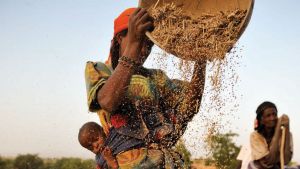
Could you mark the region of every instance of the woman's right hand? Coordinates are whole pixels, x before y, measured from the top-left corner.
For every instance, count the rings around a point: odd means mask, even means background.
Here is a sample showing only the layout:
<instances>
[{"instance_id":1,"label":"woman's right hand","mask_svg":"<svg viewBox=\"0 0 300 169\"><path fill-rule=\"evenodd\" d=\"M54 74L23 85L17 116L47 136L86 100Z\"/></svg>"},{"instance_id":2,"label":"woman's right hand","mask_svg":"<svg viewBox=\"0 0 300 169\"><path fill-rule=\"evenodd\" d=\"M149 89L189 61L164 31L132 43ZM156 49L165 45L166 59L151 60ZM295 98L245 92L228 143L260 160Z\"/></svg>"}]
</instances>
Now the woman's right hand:
<instances>
[{"instance_id":1,"label":"woman's right hand","mask_svg":"<svg viewBox=\"0 0 300 169\"><path fill-rule=\"evenodd\" d=\"M285 114L282 115L282 116L278 118L276 126L276 129L275 130L280 133L281 133L281 128L282 126L288 129L289 129L289 117Z\"/></svg>"},{"instance_id":2,"label":"woman's right hand","mask_svg":"<svg viewBox=\"0 0 300 169\"><path fill-rule=\"evenodd\" d=\"M285 127L289 127L289 117L285 114L283 114L280 118L280 125Z\"/></svg>"},{"instance_id":3,"label":"woman's right hand","mask_svg":"<svg viewBox=\"0 0 300 169\"><path fill-rule=\"evenodd\" d=\"M153 20L148 13L145 8L137 8L134 12L130 17L129 19L128 32L129 43L137 43L141 45L143 44L145 37L145 33L148 31L153 30L154 25L153 24Z\"/></svg>"}]
</instances>

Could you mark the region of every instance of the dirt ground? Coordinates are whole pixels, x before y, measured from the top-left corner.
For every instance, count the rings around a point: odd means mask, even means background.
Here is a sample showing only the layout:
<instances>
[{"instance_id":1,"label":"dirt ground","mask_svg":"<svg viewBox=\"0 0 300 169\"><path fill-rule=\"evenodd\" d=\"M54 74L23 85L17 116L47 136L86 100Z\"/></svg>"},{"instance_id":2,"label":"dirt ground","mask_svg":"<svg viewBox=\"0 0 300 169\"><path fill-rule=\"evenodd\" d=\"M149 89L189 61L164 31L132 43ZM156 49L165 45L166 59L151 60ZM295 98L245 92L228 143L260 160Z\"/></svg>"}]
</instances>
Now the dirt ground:
<instances>
[{"instance_id":1,"label":"dirt ground","mask_svg":"<svg viewBox=\"0 0 300 169\"><path fill-rule=\"evenodd\" d=\"M192 164L192 167L190 168L195 169L218 169L214 166L206 166L204 165L204 161L200 160L194 160Z\"/></svg>"}]
</instances>

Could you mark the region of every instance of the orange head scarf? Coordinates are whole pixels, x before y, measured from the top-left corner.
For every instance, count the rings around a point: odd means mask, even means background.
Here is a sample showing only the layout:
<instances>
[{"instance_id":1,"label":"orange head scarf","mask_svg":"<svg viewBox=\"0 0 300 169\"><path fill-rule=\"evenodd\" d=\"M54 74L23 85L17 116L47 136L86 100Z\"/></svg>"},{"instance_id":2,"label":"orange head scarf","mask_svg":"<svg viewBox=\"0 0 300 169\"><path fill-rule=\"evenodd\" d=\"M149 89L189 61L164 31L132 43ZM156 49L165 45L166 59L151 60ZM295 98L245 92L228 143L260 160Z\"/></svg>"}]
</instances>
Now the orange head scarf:
<instances>
[{"instance_id":1,"label":"orange head scarf","mask_svg":"<svg viewBox=\"0 0 300 169\"><path fill-rule=\"evenodd\" d=\"M128 28L128 24L130 15L137 9L135 8L129 8L125 10L114 20L114 36L124 30ZM111 54L109 54L109 56L105 63L111 65Z\"/></svg>"}]
</instances>

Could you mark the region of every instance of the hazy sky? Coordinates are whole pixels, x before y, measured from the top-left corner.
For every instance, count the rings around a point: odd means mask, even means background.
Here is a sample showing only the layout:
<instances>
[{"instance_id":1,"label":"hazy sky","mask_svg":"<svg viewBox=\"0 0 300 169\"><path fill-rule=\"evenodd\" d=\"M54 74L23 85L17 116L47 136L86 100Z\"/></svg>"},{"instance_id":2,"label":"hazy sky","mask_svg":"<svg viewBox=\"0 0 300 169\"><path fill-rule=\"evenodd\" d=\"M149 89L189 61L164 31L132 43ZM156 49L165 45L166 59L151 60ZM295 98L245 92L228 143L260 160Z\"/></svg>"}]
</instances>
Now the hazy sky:
<instances>
[{"instance_id":1,"label":"hazy sky","mask_svg":"<svg viewBox=\"0 0 300 169\"><path fill-rule=\"evenodd\" d=\"M87 121L98 121L96 114L88 113L87 107L84 74L85 62L89 60L96 61L104 61L108 55L110 42L113 31L113 19L125 8L137 5L137 1L110 0L66 0L62 1L56 0L47 1L31 0L0 0L0 75L1 79L0 88L0 156L13 156L26 153L36 153L44 157L58 157L67 156L93 158L93 155L78 144L77 133L80 126ZM248 27L239 42L239 46L242 48L240 66L237 70L239 77L239 82L235 89L240 97L235 101L240 105L233 118L228 121L228 129L241 135L235 140L239 146L247 142L252 128L256 108L262 101L269 100L276 103L280 114L285 113L289 115L291 122L291 129L294 135L294 161L300 162L300 134L300 123L298 106L300 93L298 89L300 85L299 46L300 38L299 11L300 1L296 0L283 1L279 0L256 0L252 18ZM190 127L185 138L197 146L189 146L196 158L202 151L198 148L202 138L197 133L198 127ZM201 111L194 119L191 126L201 123Z\"/></svg>"}]
</instances>

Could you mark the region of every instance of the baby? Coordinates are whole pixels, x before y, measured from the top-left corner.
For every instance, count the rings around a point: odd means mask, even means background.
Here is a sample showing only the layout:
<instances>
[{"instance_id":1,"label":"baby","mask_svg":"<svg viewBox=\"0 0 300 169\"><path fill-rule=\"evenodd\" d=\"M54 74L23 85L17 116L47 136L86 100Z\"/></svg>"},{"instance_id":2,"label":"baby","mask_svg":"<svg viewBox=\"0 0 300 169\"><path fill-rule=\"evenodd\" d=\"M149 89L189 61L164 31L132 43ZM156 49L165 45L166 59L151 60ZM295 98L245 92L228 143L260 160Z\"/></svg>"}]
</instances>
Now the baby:
<instances>
[{"instance_id":1,"label":"baby","mask_svg":"<svg viewBox=\"0 0 300 169\"><path fill-rule=\"evenodd\" d=\"M102 127L98 124L94 122L86 122L80 129L78 135L78 139L80 144L85 148L96 154L97 169L109 168L116 169L118 168L118 164L114 156L113 156L110 148L105 146L104 145L106 138L106 136L104 132Z\"/></svg>"}]
</instances>

